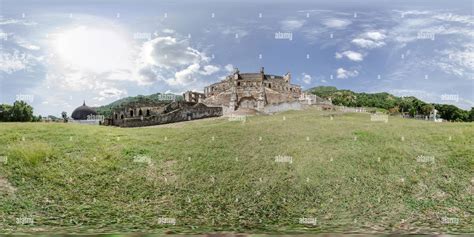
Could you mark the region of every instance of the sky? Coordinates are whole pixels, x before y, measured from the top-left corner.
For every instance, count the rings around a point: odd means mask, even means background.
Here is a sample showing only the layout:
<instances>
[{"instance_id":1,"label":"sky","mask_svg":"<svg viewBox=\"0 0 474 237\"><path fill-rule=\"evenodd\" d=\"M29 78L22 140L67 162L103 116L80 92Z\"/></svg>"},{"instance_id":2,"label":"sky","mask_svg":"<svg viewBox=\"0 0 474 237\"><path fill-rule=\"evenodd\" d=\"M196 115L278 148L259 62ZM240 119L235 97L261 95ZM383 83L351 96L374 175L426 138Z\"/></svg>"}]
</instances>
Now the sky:
<instances>
[{"instance_id":1,"label":"sky","mask_svg":"<svg viewBox=\"0 0 474 237\"><path fill-rule=\"evenodd\" d=\"M464 109L474 108L474 32L473 1L408 0L348 1L335 0L329 1L178 1L102 1L96 0L42 1L0 0L0 103L12 103L16 100L25 100L34 107L35 114L59 116L63 110L69 114L85 100L88 106L101 106L127 96L145 95L161 92L180 94L188 90L203 91L204 86L221 80L236 68L241 72L258 72L262 66L267 74L283 75L290 71L293 84L301 85L303 89L319 86L334 86L359 92L388 92L398 96L415 96L427 102L453 104Z\"/></svg>"}]
</instances>

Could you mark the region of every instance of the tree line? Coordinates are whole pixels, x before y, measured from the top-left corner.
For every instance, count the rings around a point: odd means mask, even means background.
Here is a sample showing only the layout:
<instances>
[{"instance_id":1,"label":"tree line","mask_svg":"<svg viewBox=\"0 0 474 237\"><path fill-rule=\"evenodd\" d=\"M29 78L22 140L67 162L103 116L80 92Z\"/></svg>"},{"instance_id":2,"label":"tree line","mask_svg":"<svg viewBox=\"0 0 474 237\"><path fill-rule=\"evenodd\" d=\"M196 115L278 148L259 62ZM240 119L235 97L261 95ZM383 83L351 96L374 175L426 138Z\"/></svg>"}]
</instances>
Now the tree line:
<instances>
[{"instance_id":1,"label":"tree line","mask_svg":"<svg viewBox=\"0 0 474 237\"><path fill-rule=\"evenodd\" d=\"M458 121L469 122L474 121L474 107L469 111L463 110L453 105L444 104L426 103L412 96L406 97L398 97L385 92L381 93L357 93L350 90L339 90L335 87L329 86L319 86L306 91L325 99L331 99L333 104L351 107L373 107L385 109L389 114L401 114L408 115L412 117L419 116L429 116L432 110L434 109L438 110L438 114L442 119L450 121Z\"/></svg>"},{"instance_id":2,"label":"tree line","mask_svg":"<svg viewBox=\"0 0 474 237\"><path fill-rule=\"evenodd\" d=\"M27 104L26 102L22 101L16 101L12 104L14 105L4 104L0 104L0 121L3 122L32 122L41 121L41 116L34 116L33 113L33 107Z\"/></svg>"}]
</instances>

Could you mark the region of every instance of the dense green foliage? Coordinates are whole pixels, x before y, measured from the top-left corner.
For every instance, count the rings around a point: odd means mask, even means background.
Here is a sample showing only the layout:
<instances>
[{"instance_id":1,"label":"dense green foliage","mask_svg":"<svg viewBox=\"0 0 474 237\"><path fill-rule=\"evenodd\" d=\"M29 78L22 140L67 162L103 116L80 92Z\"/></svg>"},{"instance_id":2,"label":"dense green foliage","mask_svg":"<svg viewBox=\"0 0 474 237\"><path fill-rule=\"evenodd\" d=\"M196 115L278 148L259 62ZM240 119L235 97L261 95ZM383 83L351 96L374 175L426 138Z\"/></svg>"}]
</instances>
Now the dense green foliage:
<instances>
[{"instance_id":1,"label":"dense green foliage","mask_svg":"<svg viewBox=\"0 0 474 237\"><path fill-rule=\"evenodd\" d=\"M335 87L329 86L319 86L306 91L326 99L330 98L335 105L341 105L351 107L373 107L386 109L392 114L400 113L404 114L408 114L413 117L416 116L428 116L433 109L437 109L441 118L450 121L474 121L474 108L469 111L463 110L453 105L439 104L434 104L426 103L412 96L406 97L398 97L385 92L381 93L357 93L350 90L339 90Z\"/></svg>"},{"instance_id":2,"label":"dense green foliage","mask_svg":"<svg viewBox=\"0 0 474 237\"><path fill-rule=\"evenodd\" d=\"M0 121L3 122L18 122L39 121L41 117L37 117L33 115L33 108L25 102L23 101L15 101L13 105L4 104L0 104Z\"/></svg>"},{"instance_id":3,"label":"dense green foliage","mask_svg":"<svg viewBox=\"0 0 474 237\"><path fill-rule=\"evenodd\" d=\"M155 94L147 95L146 96L142 95L131 97L122 98L107 105L101 106L96 108L97 113L106 117L109 117L112 113L113 110L136 104L147 105L153 105L158 106L156 105L166 104L174 100L179 101L184 99L181 95L168 94L156 93Z\"/></svg>"}]
</instances>

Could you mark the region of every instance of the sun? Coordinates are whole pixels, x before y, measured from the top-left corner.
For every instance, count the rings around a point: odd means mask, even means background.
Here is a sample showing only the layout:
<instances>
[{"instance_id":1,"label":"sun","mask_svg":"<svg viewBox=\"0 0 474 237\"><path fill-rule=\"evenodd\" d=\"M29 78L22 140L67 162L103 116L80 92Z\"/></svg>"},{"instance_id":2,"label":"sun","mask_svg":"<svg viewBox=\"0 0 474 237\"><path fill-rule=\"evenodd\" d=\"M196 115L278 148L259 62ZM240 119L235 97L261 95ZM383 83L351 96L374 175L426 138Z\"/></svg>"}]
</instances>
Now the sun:
<instances>
[{"instance_id":1,"label":"sun","mask_svg":"<svg viewBox=\"0 0 474 237\"><path fill-rule=\"evenodd\" d=\"M53 44L56 54L62 63L73 69L78 70L99 73L120 69L129 68L131 63L132 49L131 43L123 32L113 29L84 26L77 27L60 32L54 40Z\"/></svg>"}]
</instances>

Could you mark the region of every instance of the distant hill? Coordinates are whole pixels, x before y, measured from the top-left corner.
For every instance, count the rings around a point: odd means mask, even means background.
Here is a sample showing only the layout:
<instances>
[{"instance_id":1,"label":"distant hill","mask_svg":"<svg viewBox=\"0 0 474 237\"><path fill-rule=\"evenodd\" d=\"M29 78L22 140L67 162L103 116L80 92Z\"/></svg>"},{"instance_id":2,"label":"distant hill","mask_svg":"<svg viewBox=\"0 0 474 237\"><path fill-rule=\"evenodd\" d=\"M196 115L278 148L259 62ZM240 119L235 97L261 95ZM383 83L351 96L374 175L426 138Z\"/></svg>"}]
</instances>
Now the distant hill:
<instances>
[{"instance_id":1,"label":"distant hill","mask_svg":"<svg viewBox=\"0 0 474 237\"><path fill-rule=\"evenodd\" d=\"M141 95L130 97L123 98L113 102L107 105L96 107L95 108L99 115L103 115L107 117L111 115L113 110L118 109L125 107L137 105L141 104L147 106L157 106L167 104L173 101L179 101L183 100L183 95L156 93L149 95Z\"/></svg>"},{"instance_id":2,"label":"distant hill","mask_svg":"<svg viewBox=\"0 0 474 237\"><path fill-rule=\"evenodd\" d=\"M420 100L413 96L405 97L398 97L385 92L377 93L359 93L348 90L340 90L332 86L319 86L306 90L307 93L314 94L325 99L332 99L333 104L351 107L375 107L384 109L392 114L401 113L408 114L414 117L418 115L428 116L433 109L433 108L437 109L441 118L451 121L474 121L474 107L470 112L461 109L453 105L428 103Z\"/></svg>"}]
</instances>

